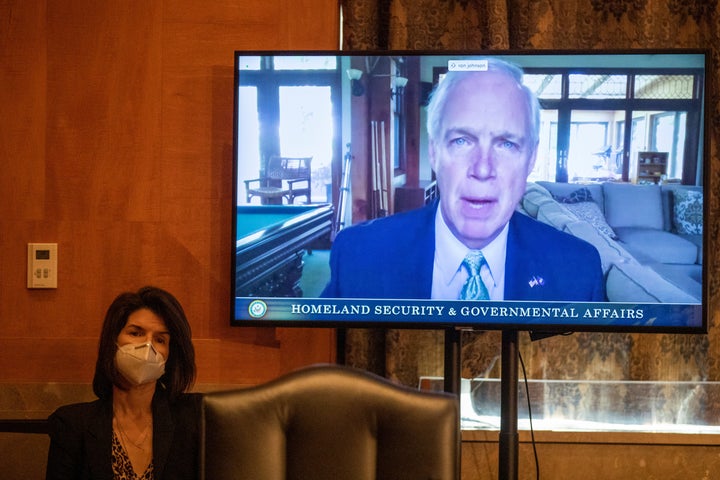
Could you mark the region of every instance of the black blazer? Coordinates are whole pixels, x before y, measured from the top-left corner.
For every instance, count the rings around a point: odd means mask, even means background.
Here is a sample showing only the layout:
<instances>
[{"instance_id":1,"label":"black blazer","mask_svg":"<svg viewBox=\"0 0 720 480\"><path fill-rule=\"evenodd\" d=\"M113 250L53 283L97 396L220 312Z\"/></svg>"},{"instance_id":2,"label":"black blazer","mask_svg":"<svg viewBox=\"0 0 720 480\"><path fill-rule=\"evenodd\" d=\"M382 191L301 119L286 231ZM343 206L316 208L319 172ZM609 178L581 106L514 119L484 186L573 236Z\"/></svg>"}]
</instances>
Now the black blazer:
<instances>
[{"instance_id":1,"label":"black blazer","mask_svg":"<svg viewBox=\"0 0 720 480\"><path fill-rule=\"evenodd\" d=\"M46 473L46 480L112 480L112 402L108 400L98 400L91 402L68 405L58 408L48 419L51 440ZM171 403L166 392L158 385L152 404L153 418L153 461L156 480L198 479L199 426L201 394L184 394Z\"/></svg>"}]
</instances>

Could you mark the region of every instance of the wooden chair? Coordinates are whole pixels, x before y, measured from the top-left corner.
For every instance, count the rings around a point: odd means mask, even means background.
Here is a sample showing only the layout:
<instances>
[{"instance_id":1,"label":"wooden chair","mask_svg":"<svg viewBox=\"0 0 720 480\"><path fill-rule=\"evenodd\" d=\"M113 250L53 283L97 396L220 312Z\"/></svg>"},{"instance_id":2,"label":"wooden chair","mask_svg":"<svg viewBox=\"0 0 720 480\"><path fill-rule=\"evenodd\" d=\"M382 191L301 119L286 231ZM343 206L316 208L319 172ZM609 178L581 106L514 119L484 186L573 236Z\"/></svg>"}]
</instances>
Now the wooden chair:
<instances>
[{"instance_id":1,"label":"wooden chair","mask_svg":"<svg viewBox=\"0 0 720 480\"><path fill-rule=\"evenodd\" d=\"M287 157L271 156L266 163L263 176L255 179L245 180L246 194L247 203L251 203L251 199L256 196L260 198L261 204L283 204L283 197L289 204L293 204L296 197L306 196L306 203L311 203L311 163L312 157Z\"/></svg>"}]
</instances>

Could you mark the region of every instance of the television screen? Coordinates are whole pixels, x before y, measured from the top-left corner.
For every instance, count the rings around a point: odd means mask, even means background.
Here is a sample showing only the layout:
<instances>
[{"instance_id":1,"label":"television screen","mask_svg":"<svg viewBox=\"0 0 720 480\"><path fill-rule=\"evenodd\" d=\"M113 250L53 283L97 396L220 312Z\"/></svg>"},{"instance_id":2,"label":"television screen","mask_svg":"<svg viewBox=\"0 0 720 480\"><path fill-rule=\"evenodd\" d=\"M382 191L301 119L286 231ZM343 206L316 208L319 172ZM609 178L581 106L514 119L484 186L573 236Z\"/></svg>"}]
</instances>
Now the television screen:
<instances>
[{"instance_id":1,"label":"television screen","mask_svg":"<svg viewBox=\"0 0 720 480\"><path fill-rule=\"evenodd\" d=\"M357 52L235 51L235 90L232 325L508 329L551 332L606 331L705 333L707 286L703 260L707 247L703 224L707 209L703 200L706 173L704 113L707 52L700 50L622 51L442 52Z\"/></svg>"}]
</instances>

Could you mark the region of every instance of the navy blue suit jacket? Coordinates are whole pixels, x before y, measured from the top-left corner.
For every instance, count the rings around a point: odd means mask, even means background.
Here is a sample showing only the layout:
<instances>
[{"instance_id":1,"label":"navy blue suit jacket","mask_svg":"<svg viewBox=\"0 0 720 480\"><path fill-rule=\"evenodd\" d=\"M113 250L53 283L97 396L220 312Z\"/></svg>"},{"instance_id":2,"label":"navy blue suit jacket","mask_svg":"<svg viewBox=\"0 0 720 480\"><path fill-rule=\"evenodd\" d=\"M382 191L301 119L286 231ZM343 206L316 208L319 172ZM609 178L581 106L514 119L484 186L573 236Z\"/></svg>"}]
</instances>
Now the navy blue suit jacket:
<instances>
[{"instance_id":1,"label":"navy blue suit jacket","mask_svg":"<svg viewBox=\"0 0 720 480\"><path fill-rule=\"evenodd\" d=\"M350 227L341 231L333 243L330 260L331 278L321 296L329 298L429 299L431 295L435 242L434 220L438 202L423 208L386 217ZM508 300L562 301L605 301L604 282L599 254L593 245L517 212L510 219L507 245L504 298Z\"/></svg>"}]
</instances>

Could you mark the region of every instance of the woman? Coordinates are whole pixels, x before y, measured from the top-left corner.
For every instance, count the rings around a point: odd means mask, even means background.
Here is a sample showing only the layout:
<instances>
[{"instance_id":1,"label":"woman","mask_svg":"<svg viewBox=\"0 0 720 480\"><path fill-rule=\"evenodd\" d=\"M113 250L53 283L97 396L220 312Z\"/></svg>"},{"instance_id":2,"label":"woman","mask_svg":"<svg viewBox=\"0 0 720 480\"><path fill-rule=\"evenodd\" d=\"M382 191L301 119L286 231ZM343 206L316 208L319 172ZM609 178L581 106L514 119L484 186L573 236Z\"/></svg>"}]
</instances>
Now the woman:
<instances>
[{"instance_id":1,"label":"woman","mask_svg":"<svg viewBox=\"0 0 720 480\"><path fill-rule=\"evenodd\" d=\"M190 326L181 305L170 293L156 287L145 287L134 293L123 293L114 300L106 314L101 334L93 384L93 390L99 400L61 407L49 417L51 443L48 456L46 479L129 479L152 480L197 478L198 424L201 398L199 394L186 393L193 384L196 372Z\"/></svg>"}]
</instances>

